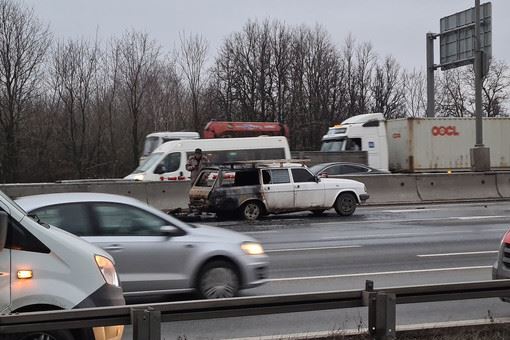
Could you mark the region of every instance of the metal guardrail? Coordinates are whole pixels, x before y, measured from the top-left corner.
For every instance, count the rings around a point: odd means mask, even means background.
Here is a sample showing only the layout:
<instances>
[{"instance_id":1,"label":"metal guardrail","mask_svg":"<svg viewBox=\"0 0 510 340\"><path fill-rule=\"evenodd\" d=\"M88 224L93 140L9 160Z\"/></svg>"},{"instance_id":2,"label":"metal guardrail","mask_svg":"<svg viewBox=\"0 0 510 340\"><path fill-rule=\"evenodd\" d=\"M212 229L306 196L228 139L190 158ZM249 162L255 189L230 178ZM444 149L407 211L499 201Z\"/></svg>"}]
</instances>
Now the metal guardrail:
<instances>
[{"instance_id":1,"label":"metal guardrail","mask_svg":"<svg viewBox=\"0 0 510 340\"><path fill-rule=\"evenodd\" d=\"M133 340L161 339L161 322L223 318L338 309L368 306L368 331L372 338L378 340L395 339L396 315L396 304L401 304L487 298L510 296L510 280L493 280L488 281L382 288L374 289L372 281L367 281L365 290L354 290L254 297L245 297L215 300L162 303L57 311L26 313L0 316L0 334L64 329L133 324Z\"/></svg>"}]
</instances>

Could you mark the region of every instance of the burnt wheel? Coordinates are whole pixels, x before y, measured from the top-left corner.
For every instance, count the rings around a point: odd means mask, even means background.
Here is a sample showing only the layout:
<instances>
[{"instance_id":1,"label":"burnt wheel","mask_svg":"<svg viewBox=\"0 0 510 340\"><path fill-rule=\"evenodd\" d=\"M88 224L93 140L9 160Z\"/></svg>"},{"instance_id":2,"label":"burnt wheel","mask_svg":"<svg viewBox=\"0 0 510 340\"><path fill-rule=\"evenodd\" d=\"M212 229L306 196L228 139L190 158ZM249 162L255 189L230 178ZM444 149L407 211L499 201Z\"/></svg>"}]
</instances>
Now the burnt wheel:
<instances>
[{"instance_id":1,"label":"burnt wheel","mask_svg":"<svg viewBox=\"0 0 510 340\"><path fill-rule=\"evenodd\" d=\"M263 214L264 216L264 210L262 204L256 201L249 201L242 205L240 209L240 216L246 220L255 220L259 219Z\"/></svg>"},{"instance_id":2,"label":"burnt wheel","mask_svg":"<svg viewBox=\"0 0 510 340\"><path fill-rule=\"evenodd\" d=\"M349 216L353 214L355 212L357 204L357 200L354 194L350 193L341 193L337 198L335 202L334 208L338 215L343 216Z\"/></svg>"}]
</instances>

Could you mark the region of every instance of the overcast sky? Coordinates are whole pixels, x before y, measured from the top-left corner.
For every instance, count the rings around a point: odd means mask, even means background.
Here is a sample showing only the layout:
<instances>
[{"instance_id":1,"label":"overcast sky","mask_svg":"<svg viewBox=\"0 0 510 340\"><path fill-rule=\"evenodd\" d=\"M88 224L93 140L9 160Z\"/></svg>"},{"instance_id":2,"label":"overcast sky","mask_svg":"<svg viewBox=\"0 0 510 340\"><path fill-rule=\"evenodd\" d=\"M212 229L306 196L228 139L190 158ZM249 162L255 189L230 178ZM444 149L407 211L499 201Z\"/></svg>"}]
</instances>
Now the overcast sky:
<instances>
[{"instance_id":1,"label":"overcast sky","mask_svg":"<svg viewBox=\"0 0 510 340\"><path fill-rule=\"evenodd\" d=\"M425 32L438 32L440 18L474 6L474 0L251 0L60 0L25 0L26 5L33 7L38 17L49 24L57 38L94 37L97 30L100 39L104 40L112 36L120 36L125 30L134 28L148 33L168 51L178 44L179 32L183 31L202 34L210 43L210 57L214 57L223 39L233 32L239 31L249 19L277 19L291 25L306 24L312 26L319 23L330 33L333 41L341 47L345 38L350 33L359 41L371 41L379 56L394 55L405 68L425 68ZM493 56L510 64L510 0L493 0ZM436 48L436 64L440 50Z\"/></svg>"}]
</instances>

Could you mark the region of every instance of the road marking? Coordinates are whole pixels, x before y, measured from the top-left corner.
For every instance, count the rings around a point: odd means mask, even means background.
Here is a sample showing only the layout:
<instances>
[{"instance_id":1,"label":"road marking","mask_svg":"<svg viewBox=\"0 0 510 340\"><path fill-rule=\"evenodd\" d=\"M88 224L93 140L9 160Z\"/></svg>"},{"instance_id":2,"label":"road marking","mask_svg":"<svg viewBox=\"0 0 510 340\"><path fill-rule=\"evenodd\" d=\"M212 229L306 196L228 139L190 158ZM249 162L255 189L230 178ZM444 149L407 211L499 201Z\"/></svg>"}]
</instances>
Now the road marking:
<instances>
[{"instance_id":1,"label":"road marking","mask_svg":"<svg viewBox=\"0 0 510 340\"><path fill-rule=\"evenodd\" d=\"M425 212L436 211L440 209L434 209L420 208L416 208L414 209L405 209L387 210L383 210L382 212L394 213L398 213L415 212Z\"/></svg>"},{"instance_id":2,"label":"road marking","mask_svg":"<svg viewBox=\"0 0 510 340\"><path fill-rule=\"evenodd\" d=\"M431 254L427 254L417 255L417 257L438 257L453 256L472 255L491 254L495 254L499 252L500 251L494 250L496 251L481 251L467 252L447 253Z\"/></svg>"},{"instance_id":3,"label":"road marking","mask_svg":"<svg viewBox=\"0 0 510 340\"><path fill-rule=\"evenodd\" d=\"M277 278L269 279L270 282L293 281L314 280L325 279L329 279L344 278L364 276L375 276L386 275L407 274L424 273L435 272L456 271L469 270L473 270L488 269L493 267L491 266L473 266L469 267L464 267L442 268L425 269L396 271L379 272L361 273L344 274L330 275L319 276L299 277L281 278Z\"/></svg>"},{"instance_id":4,"label":"road marking","mask_svg":"<svg viewBox=\"0 0 510 340\"><path fill-rule=\"evenodd\" d=\"M502 218L506 218L509 216L466 216L462 217L451 217L452 219L467 220L485 219Z\"/></svg>"},{"instance_id":5,"label":"road marking","mask_svg":"<svg viewBox=\"0 0 510 340\"><path fill-rule=\"evenodd\" d=\"M359 245L348 245L344 246L340 246L322 247L299 248L278 249L276 249L266 250L265 253L273 253L294 252L305 251L326 250L346 249L353 248L360 248L363 246Z\"/></svg>"}]
</instances>

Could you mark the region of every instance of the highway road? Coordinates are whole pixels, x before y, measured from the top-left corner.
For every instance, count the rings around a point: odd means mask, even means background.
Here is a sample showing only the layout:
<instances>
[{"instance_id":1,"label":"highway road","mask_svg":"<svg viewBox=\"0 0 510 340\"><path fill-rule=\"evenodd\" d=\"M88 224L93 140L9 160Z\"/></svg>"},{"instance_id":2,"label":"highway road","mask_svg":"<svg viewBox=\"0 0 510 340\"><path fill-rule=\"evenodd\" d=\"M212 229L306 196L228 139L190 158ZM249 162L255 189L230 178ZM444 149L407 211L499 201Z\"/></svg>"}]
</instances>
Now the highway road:
<instances>
[{"instance_id":1,"label":"highway road","mask_svg":"<svg viewBox=\"0 0 510 340\"><path fill-rule=\"evenodd\" d=\"M271 260L270 278L268 284L242 292L242 296L253 296L335 290L362 289L367 279L375 281L375 287L474 281L491 279L491 266L495 259L502 235L510 226L510 205L506 202L488 202L473 204L451 204L396 207L361 207L352 217L342 218L330 211L320 218L305 214L282 215L252 223L236 221L216 222L208 223L248 233L262 242ZM180 336L189 339L212 339L253 337L362 328L367 324L367 308L301 313L190 322L179 322L163 325L162 333L166 339L176 339ZM486 299L422 304L402 305L397 306L397 325L431 323L455 320L468 320L504 317L510 317L510 305L495 299ZM164 297L157 300L171 301L178 297ZM126 328L126 339L130 338L130 328Z\"/></svg>"}]
</instances>

